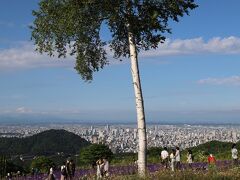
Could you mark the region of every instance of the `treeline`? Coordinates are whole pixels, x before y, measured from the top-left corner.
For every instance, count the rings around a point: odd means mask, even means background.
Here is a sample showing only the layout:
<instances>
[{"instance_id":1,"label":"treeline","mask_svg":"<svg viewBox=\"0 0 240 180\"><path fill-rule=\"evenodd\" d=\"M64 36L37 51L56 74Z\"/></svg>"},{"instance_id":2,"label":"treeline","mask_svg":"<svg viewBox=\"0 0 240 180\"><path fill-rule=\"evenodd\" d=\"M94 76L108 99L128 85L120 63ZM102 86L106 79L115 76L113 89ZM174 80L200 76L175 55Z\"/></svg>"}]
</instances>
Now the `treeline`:
<instances>
[{"instance_id":1,"label":"treeline","mask_svg":"<svg viewBox=\"0 0 240 180\"><path fill-rule=\"evenodd\" d=\"M66 154L73 154L78 153L81 148L90 145L90 143L84 139L79 136L67 131L63 130L55 130L51 130L45 131L35 135L29 137L23 138L0 138L0 154L5 155L18 155L22 154L35 155L48 155L55 154L58 152Z\"/></svg>"},{"instance_id":2,"label":"treeline","mask_svg":"<svg viewBox=\"0 0 240 180\"><path fill-rule=\"evenodd\" d=\"M182 150L180 148L181 154L181 160L182 162L186 162L187 158L187 152L190 148L192 150L194 157L194 161L197 162L206 162L207 158L210 153L214 155L215 156L217 160L224 160L231 159L231 152L232 144L234 143L228 142L215 141L211 141L200 145ZM137 160L137 153L123 153L121 154L114 154L112 161L113 163L118 164L127 164L132 163ZM152 147L147 149L147 157L148 163L159 163L160 161L160 154L163 149L162 147ZM240 149L240 142L238 142L237 145L237 149ZM168 148L169 153L171 149L172 148ZM174 148L176 147L171 147Z\"/></svg>"}]
</instances>

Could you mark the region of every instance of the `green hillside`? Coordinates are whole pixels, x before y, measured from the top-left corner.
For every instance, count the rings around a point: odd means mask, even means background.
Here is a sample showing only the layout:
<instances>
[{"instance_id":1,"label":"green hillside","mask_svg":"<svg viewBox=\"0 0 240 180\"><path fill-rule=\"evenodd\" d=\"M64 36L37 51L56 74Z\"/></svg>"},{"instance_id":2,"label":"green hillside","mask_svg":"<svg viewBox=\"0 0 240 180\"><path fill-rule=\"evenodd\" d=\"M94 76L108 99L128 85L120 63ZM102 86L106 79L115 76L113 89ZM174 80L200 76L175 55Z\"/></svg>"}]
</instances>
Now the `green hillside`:
<instances>
[{"instance_id":1,"label":"green hillside","mask_svg":"<svg viewBox=\"0 0 240 180\"><path fill-rule=\"evenodd\" d=\"M208 157L209 153L211 153L215 156L217 160L226 160L231 159L231 152L232 144L234 143L228 142L215 141L211 141L206 143L193 147L187 149L181 150L181 160L182 162L186 162L187 158L187 153L188 149L191 149L193 153L194 157L194 162L206 162ZM124 164L131 163L137 159L137 154L135 153L125 153L121 154L115 154L113 159L113 163L120 164ZM161 161L160 158L161 151L164 149L161 147L152 147L148 149L147 153L148 163L158 163ZM237 149L240 150L240 144L238 141L237 145ZM169 153L170 152L172 148L168 148Z\"/></svg>"},{"instance_id":2,"label":"green hillside","mask_svg":"<svg viewBox=\"0 0 240 180\"><path fill-rule=\"evenodd\" d=\"M216 158L220 160L221 159L231 159L231 152L232 144L234 143L228 142L215 141L211 141L197 146L195 147L189 148L194 152L192 153L196 155L195 156L197 161L203 161L206 156L210 153L212 153ZM237 148L240 149L240 144L238 141L237 146ZM184 152L186 153L186 149Z\"/></svg>"},{"instance_id":3,"label":"green hillside","mask_svg":"<svg viewBox=\"0 0 240 180\"><path fill-rule=\"evenodd\" d=\"M66 154L71 154L79 152L79 149L86 146L90 144L90 143L86 141L86 140L75 134L64 130L55 130L51 129L53 130L48 130L32 136L24 138L0 138L0 154L11 155L25 154L32 155L49 155L54 154L58 152L62 152Z\"/></svg>"}]
</instances>

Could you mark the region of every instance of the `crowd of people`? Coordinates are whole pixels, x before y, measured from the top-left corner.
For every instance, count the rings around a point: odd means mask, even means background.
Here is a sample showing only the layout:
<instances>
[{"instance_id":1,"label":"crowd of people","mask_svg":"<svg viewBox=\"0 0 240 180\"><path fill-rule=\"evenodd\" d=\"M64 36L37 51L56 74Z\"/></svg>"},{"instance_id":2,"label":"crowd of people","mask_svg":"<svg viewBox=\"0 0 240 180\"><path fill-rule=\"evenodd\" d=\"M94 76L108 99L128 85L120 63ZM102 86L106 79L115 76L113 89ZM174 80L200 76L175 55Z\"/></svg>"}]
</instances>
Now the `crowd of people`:
<instances>
[{"instance_id":1,"label":"crowd of people","mask_svg":"<svg viewBox=\"0 0 240 180\"><path fill-rule=\"evenodd\" d=\"M61 168L61 180L72 180L75 174L75 164L72 159L68 160L67 160L65 165L62 165ZM48 179L51 180L53 179Z\"/></svg>"},{"instance_id":2,"label":"crowd of people","mask_svg":"<svg viewBox=\"0 0 240 180\"><path fill-rule=\"evenodd\" d=\"M162 151L161 152L161 162L163 166L165 169L169 169L169 168L173 171L182 169L181 168L181 158L180 151L179 147L173 148L169 153L167 147L164 147ZM233 162L233 165L236 166L238 165L238 151L236 147L236 146L235 142L232 146L231 153L232 158ZM187 158L188 167L191 169L193 169L192 164L194 160L194 157L192 152L189 148L187 155L186 160ZM208 161L209 168L212 168L216 166L216 160L215 156L211 153L209 153L209 155L207 159Z\"/></svg>"},{"instance_id":3,"label":"crowd of people","mask_svg":"<svg viewBox=\"0 0 240 180\"><path fill-rule=\"evenodd\" d=\"M62 165L60 169L61 171L61 175L60 180L72 180L74 178L75 172L75 164L72 159L68 159L64 165ZM56 179L54 173L52 166L49 171L49 174L46 180L54 180Z\"/></svg>"},{"instance_id":4,"label":"crowd of people","mask_svg":"<svg viewBox=\"0 0 240 180\"><path fill-rule=\"evenodd\" d=\"M171 171L180 170L182 169L181 162L181 154L180 149L179 147L173 148L169 151L168 151L167 147L164 147L160 154L161 158L161 162L164 168L166 169L170 169ZM93 166L96 170L96 175L97 179L100 179L105 178L109 176L109 161L105 158L100 158L95 163L94 161ZM67 160L66 164L62 165L61 168L61 180L71 180L74 178L75 170L75 165L73 161L71 160ZM235 144L232 145L231 154L233 162L233 165L236 166L238 165L238 151ZM189 149L187 153L186 158L188 166L189 169L193 169L194 156L192 150ZM209 155L207 159L209 167L209 169L211 168L215 168L216 164L216 160L215 156L211 153L209 153ZM49 175L47 180L55 180L55 178L53 173L53 169L51 168L49 172Z\"/></svg>"},{"instance_id":5,"label":"crowd of people","mask_svg":"<svg viewBox=\"0 0 240 180\"><path fill-rule=\"evenodd\" d=\"M100 158L94 163L94 167L96 167L96 173L97 179L102 179L100 178L108 177L109 175L109 161L105 158ZM75 171L75 165L73 161L73 160L69 159L71 160L67 160L65 164L61 166L61 176L60 180L72 180L74 179ZM53 168L50 168L48 178L45 180L54 180L56 179L53 171Z\"/></svg>"},{"instance_id":6,"label":"crowd of people","mask_svg":"<svg viewBox=\"0 0 240 180\"><path fill-rule=\"evenodd\" d=\"M164 167L165 169L166 167L166 169L170 167L173 172L176 169L180 169L181 165L180 164L181 157L180 155L180 151L179 147L174 148L176 149L171 149L171 152L170 153L168 152L166 147L165 146L161 153L161 157L162 163ZM190 156L188 157L191 158L191 164L192 162L192 156ZM192 153L190 154L192 155Z\"/></svg>"}]
</instances>

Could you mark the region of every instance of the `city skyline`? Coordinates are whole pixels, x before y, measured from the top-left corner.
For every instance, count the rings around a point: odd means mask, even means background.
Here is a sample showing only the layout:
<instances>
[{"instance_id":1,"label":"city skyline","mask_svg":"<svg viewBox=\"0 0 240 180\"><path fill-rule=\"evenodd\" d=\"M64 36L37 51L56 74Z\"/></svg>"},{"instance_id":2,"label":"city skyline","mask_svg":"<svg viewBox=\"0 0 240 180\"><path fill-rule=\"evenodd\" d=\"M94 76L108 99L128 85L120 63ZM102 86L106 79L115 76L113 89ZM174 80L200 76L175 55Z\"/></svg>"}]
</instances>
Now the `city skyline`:
<instances>
[{"instance_id":1,"label":"city skyline","mask_svg":"<svg viewBox=\"0 0 240 180\"><path fill-rule=\"evenodd\" d=\"M136 126L122 125L95 125L63 124L47 124L43 125L36 125L18 126L20 125L8 126L0 125L0 137L13 137L24 138L38 134L42 132L47 131L53 129L62 129L73 133L83 138L89 142L96 144L102 143L108 145L113 153L127 153L132 152L136 153L138 148L137 128ZM240 126L214 126L184 125L148 125L147 130L148 148L153 147L180 147L181 150L188 148L195 147L201 144L213 141L228 142L235 143L239 141L240 137L239 130Z\"/></svg>"},{"instance_id":2,"label":"city skyline","mask_svg":"<svg viewBox=\"0 0 240 180\"><path fill-rule=\"evenodd\" d=\"M198 123L238 123L240 115L240 98L239 91L240 83L239 62L240 48L240 26L237 22L240 15L238 8L240 4L238 0L222 1L213 0L208 2L196 1L199 7L190 13L190 16L184 16L179 23L169 22L173 34L166 34L167 39L164 44L160 44L158 50L143 51L139 54L140 66L146 115L146 121L150 122L169 123L167 122ZM85 83L74 69L74 57L60 60L36 53L33 44L30 40L31 35L29 27L33 21L32 10L37 9L37 0L28 0L20 2L16 0L1 0L0 5L0 108L0 122L11 119L18 121L25 120L37 122L43 120L89 122L128 122L135 123L136 119L134 95L133 91L129 60L125 59L121 62L112 58L110 52L109 57L110 65L94 74L94 80L90 83ZM104 26L101 34L105 40L109 38L109 33Z\"/></svg>"}]
</instances>

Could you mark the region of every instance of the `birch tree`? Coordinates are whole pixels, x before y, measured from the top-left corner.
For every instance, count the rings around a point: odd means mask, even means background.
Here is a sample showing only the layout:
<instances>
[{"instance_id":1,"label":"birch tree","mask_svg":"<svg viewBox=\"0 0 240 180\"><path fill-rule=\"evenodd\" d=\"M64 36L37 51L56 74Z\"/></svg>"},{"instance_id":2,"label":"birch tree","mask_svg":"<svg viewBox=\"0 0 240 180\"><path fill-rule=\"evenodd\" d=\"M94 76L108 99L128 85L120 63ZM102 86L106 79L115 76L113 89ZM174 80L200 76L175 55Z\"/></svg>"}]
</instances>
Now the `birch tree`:
<instances>
[{"instance_id":1,"label":"birch tree","mask_svg":"<svg viewBox=\"0 0 240 180\"><path fill-rule=\"evenodd\" d=\"M141 87L141 83L138 65L138 54L141 50L145 51L157 48L159 43L163 43L165 39L165 34L171 32L168 21L177 21L185 14L189 15L189 11L197 7L193 0L40 0L38 9L33 11L34 20L32 28L32 39L36 46L36 50L42 53L46 53L50 56L66 57L68 53L76 58L75 69L81 76L84 81L91 81L93 78L93 73L105 67L109 63L107 57L106 46L109 46L116 59L125 58L130 58L132 77L135 95L137 118L137 123L139 140L138 161L138 171L140 175L144 175L146 167L146 150L147 146L146 133L146 125L145 121L143 97ZM112 39L105 41L101 38L100 31L103 26L108 26Z\"/></svg>"}]
</instances>

